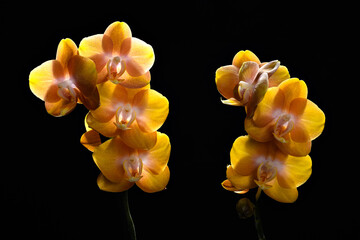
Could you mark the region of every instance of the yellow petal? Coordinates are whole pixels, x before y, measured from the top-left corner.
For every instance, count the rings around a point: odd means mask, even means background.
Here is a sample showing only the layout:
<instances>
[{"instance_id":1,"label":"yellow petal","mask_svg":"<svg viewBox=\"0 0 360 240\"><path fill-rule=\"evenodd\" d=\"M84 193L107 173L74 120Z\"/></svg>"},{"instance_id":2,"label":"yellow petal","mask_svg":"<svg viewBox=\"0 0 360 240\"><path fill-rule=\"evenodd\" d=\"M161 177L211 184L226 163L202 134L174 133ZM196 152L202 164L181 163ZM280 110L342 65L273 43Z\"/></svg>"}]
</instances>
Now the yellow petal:
<instances>
[{"instance_id":1,"label":"yellow petal","mask_svg":"<svg viewBox=\"0 0 360 240\"><path fill-rule=\"evenodd\" d=\"M120 77L119 84L127 88L141 88L149 84L151 79L151 76L149 71L147 72L143 75L136 77L134 77L130 75L125 71L123 75Z\"/></svg>"},{"instance_id":2,"label":"yellow petal","mask_svg":"<svg viewBox=\"0 0 360 240\"><path fill-rule=\"evenodd\" d=\"M154 63L155 59L154 51L153 50L152 46L139 39L135 38L131 38L131 48L125 59L126 63L126 70L128 74L134 77L137 77L143 75L150 70L150 69Z\"/></svg>"},{"instance_id":3,"label":"yellow petal","mask_svg":"<svg viewBox=\"0 0 360 240\"><path fill-rule=\"evenodd\" d=\"M148 133L141 131L136 121L129 126L129 129L125 130L120 130L113 124L112 124L117 129L113 129L113 134L119 134L125 144L132 148L139 149L143 149L148 150L153 148L157 142L157 134L156 132L152 132ZM110 126L107 128L110 129Z\"/></svg>"},{"instance_id":4,"label":"yellow petal","mask_svg":"<svg viewBox=\"0 0 360 240\"><path fill-rule=\"evenodd\" d=\"M237 85L239 82L239 68L236 67L232 65L229 65L218 68L216 72L215 80L217 88L220 94L226 98L229 99L234 97L234 89Z\"/></svg>"},{"instance_id":5,"label":"yellow petal","mask_svg":"<svg viewBox=\"0 0 360 240\"><path fill-rule=\"evenodd\" d=\"M232 64L237 67L240 68L244 62L251 61L255 62L259 64L260 64L260 61L255 54L248 50L244 51L242 51L244 50L240 51L234 56Z\"/></svg>"},{"instance_id":6,"label":"yellow petal","mask_svg":"<svg viewBox=\"0 0 360 240\"><path fill-rule=\"evenodd\" d=\"M86 132L81 136L80 143L89 150L93 152L95 148L99 146L101 143L101 141L99 133L93 130L90 130Z\"/></svg>"},{"instance_id":7,"label":"yellow petal","mask_svg":"<svg viewBox=\"0 0 360 240\"><path fill-rule=\"evenodd\" d=\"M281 65L280 65L278 69L275 72L269 79L269 87L273 87L277 86L282 82L290 78L290 75L288 70L285 66Z\"/></svg>"},{"instance_id":8,"label":"yellow petal","mask_svg":"<svg viewBox=\"0 0 360 240\"><path fill-rule=\"evenodd\" d=\"M298 193L297 188L284 188L280 186L277 180L277 178L276 177L273 181L272 185L271 187L264 190L264 193L268 195L270 197L279 202L286 203L292 203L296 201L298 197Z\"/></svg>"},{"instance_id":9,"label":"yellow petal","mask_svg":"<svg viewBox=\"0 0 360 240\"><path fill-rule=\"evenodd\" d=\"M78 51L76 44L70 39L68 38L66 39L62 39L59 44L57 49L56 60L58 60L62 65L64 69L67 69L68 64L70 60L73 56L77 55Z\"/></svg>"},{"instance_id":10,"label":"yellow petal","mask_svg":"<svg viewBox=\"0 0 360 240\"><path fill-rule=\"evenodd\" d=\"M295 116L298 120L296 124L300 126L302 131L307 133L311 141L312 140L318 137L322 132L324 128L325 122L325 115L323 112L316 104L309 100L300 98L296 98L291 103L289 112ZM294 137L293 140L297 141Z\"/></svg>"},{"instance_id":11,"label":"yellow petal","mask_svg":"<svg viewBox=\"0 0 360 240\"><path fill-rule=\"evenodd\" d=\"M136 182L136 185L145 192L150 193L158 192L164 190L166 187L169 181L170 176L170 172L168 167L167 165L163 172L157 175L152 173L150 170L145 167L144 167L143 171L142 176L139 181Z\"/></svg>"},{"instance_id":12,"label":"yellow petal","mask_svg":"<svg viewBox=\"0 0 360 240\"><path fill-rule=\"evenodd\" d=\"M296 78L292 78L284 81L278 86L280 91L284 94L284 109L289 110L290 105L293 100L297 98L302 98L306 99L307 97L307 87L304 81L300 80Z\"/></svg>"},{"instance_id":13,"label":"yellow petal","mask_svg":"<svg viewBox=\"0 0 360 240\"><path fill-rule=\"evenodd\" d=\"M122 163L124 158L128 158L130 153L131 149L125 145L122 141L120 137L115 137L103 143L94 150L93 154L93 158L96 164L105 177L112 182L121 182L125 178L125 174L124 169Z\"/></svg>"},{"instance_id":14,"label":"yellow petal","mask_svg":"<svg viewBox=\"0 0 360 240\"><path fill-rule=\"evenodd\" d=\"M29 77L29 84L30 88L34 95L43 100L44 100L46 96L51 99L55 98L55 101L50 101L53 102L60 100L57 94L57 88L53 91L51 91L53 96L49 96L48 91L52 86L57 84L57 79L64 79L64 71L62 66L60 62L56 60L50 60L45 62L31 71Z\"/></svg>"},{"instance_id":15,"label":"yellow petal","mask_svg":"<svg viewBox=\"0 0 360 240\"><path fill-rule=\"evenodd\" d=\"M136 120L141 130L147 132L153 132L158 130L162 125L167 117L169 110L169 103L166 97L154 90L150 89L151 90L145 90L141 91L134 96L133 105L136 109Z\"/></svg>"},{"instance_id":16,"label":"yellow petal","mask_svg":"<svg viewBox=\"0 0 360 240\"><path fill-rule=\"evenodd\" d=\"M114 137L119 135L121 131L122 130L118 129L114 123L115 121L115 117L112 118L105 122L101 122L94 118L92 114L93 113L89 113L86 118L86 121L89 127L93 129L101 134L106 137Z\"/></svg>"},{"instance_id":17,"label":"yellow petal","mask_svg":"<svg viewBox=\"0 0 360 240\"><path fill-rule=\"evenodd\" d=\"M228 179L234 187L234 188L239 189L249 189L253 188L257 186L254 180L255 179L254 175L250 175L246 176L241 175L235 171L231 165L227 167L226 175Z\"/></svg>"},{"instance_id":18,"label":"yellow petal","mask_svg":"<svg viewBox=\"0 0 360 240\"><path fill-rule=\"evenodd\" d=\"M291 156L289 155L284 161L281 168L278 168L277 174L278 182L279 183L281 187L288 188L295 188L300 186L308 180L312 172L312 162L310 156L308 155L304 157L297 157Z\"/></svg>"},{"instance_id":19,"label":"yellow petal","mask_svg":"<svg viewBox=\"0 0 360 240\"><path fill-rule=\"evenodd\" d=\"M103 37L102 42L102 46L105 52L110 53L114 55L120 55L121 48L124 40L132 37L131 31L129 26L124 22L118 22L118 21L109 25L105 31Z\"/></svg>"},{"instance_id":20,"label":"yellow petal","mask_svg":"<svg viewBox=\"0 0 360 240\"><path fill-rule=\"evenodd\" d=\"M111 192L122 192L127 190L131 188L134 184L133 182L130 182L124 179L123 179L119 182L114 183L114 182L109 181L102 173L100 173L97 179L97 184L100 189L104 191Z\"/></svg>"},{"instance_id":21,"label":"yellow petal","mask_svg":"<svg viewBox=\"0 0 360 240\"><path fill-rule=\"evenodd\" d=\"M255 141L247 136L240 136L235 140L231 149L230 154L231 165L237 173L244 176L251 175L256 175L256 170L259 164L256 160L256 158L262 156L266 156L267 152L267 145L264 143L260 143Z\"/></svg>"},{"instance_id":22,"label":"yellow petal","mask_svg":"<svg viewBox=\"0 0 360 240\"><path fill-rule=\"evenodd\" d=\"M160 174L166 167L168 163L170 155L171 147L169 139L167 135L159 132L157 132L157 139L156 143L154 147L147 151L143 150L138 150L139 157L142 159L143 163L151 173L158 174Z\"/></svg>"}]
</instances>

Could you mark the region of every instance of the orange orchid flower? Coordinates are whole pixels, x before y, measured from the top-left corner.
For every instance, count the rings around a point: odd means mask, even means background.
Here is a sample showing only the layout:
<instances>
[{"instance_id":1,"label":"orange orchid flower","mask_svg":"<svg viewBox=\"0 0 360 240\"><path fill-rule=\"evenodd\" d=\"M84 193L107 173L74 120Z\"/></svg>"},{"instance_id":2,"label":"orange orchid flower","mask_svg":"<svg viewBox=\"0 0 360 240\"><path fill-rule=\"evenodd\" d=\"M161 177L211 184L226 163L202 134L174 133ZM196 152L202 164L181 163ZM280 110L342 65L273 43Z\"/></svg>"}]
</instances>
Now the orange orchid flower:
<instances>
[{"instance_id":1,"label":"orange orchid flower","mask_svg":"<svg viewBox=\"0 0 360 240\"><path fill-rule=\"evenodd\" d=\"M267 92L262 102L259 103L252 119L245 119L245 129L250 137L260 142L266 142L274 140L277 146L285 153L295 156L305 156L310 153L311 147L311 141L318 137L322 133L325 122L325 116L321 109L314 103L307 99L307 87L305 82L296 78L292 78L283 82L277 87L270 88Z\"/></svg>"},{"instance_id":2,"label":"orange orchid flower","mask_svg":"<svg viewBox=\"0 0 360 240\"><path fill-rule=\"evenodd\" d=\"M259 187L267 195L277 201L285 203L290 203L296 201L298 194L297 188L307 181L312 172L312 162L310 156L297 157L288 155L282 152L273 142L263 143L258 142L247 136L241 136L235 140L230 153L231 164L227 169L227 179L222 184L225 189L232 191L241 191L245 192L249 189Z\"/></svg>"},{"instance_id":3,"label":"orange orchid flower","mask_svg":"<svg viewBox=\"0 0 360 240\"><path fill-rule=\"evenodd\" d=\"M99 34L84 38L80 43L79 50L79 54L82 56L88 57L93 60L96 64L98 75L98 83L99 83L109 80L116 84L118 83L129 88L140 88L146 85L150 82L150 75L149 71L153 64L155 59L153 50L151 46L138 38L133 37L129 26L124 22L114 22L108 26L104 33L105 34Z\"/></svg>"},{"instance_id":4,"label":"orange orchid flower","mask_svg":"<svg viewBox=\"0 0 360 240\"><path fill-rule=\"evenodd\" d=\"M228 100L221 100L225 104L236 106L246 106L247 110L247 116L251 117L257 105L263 98L268 88L269 87L276 86L286 79L290 77L288 70L285 66L281 66L279 61L275 60L267 63L261 63L255 54L248 50L244 51L239 51L235 56L231 65L224 66L217 69L215 80L217 88L221 95Z\"/></svg>"},{"instance_id":5,"label":"orange orchid flower","mask_svg":"<svg viewBox=\"0 0 360 240\"><path fill-rule=\"evenodd\" d=\"M154 147L149 150L143 150L131 148L124 143L119 136L113 138L101 144L93 150L93 158L101 173L97 180L98 185L101 190L112 192L120 192L125 191L132 187L135 184L145 192L151 193L164 190L169 180L170 172L167 164L169 159L171 147L169 139L166 134L157 132L157 141Z\"/></svg>"},{"instance_id":6,"label":"orange orchid flower","mask_svg":"<svg viewBox=\"0 0 360 240\"><path fill-rule=\"evenodd\" d=\"M134 148L146 149L150 149L156 144L156 132L162 125L166 119L169 111L169 103L166 97L154 90L148 85L139 89L132 89L126 88L118 84L114 84L108 81L98 85L101 105L95 111L90 111L86 118L88 126L107 137L116 137L118 134L127 145Z\"/></svg>"},{"instance_id":7,"label":"orange orchid flower","mask_svg":"<svg viewBox=\"0 0 360 240\"><path fill-rule=\"evenodd\" d=\"M96 109L99 105L99 95L96 86L97 76L96 67L93 61L87 58L79 56L76 44L70 39L64 39L60 41L57 50L56 59L47 61L42 64L31 71L29 77L30 88L33 94L45 102L45 106L48 113L54 116L63 116L68 114L75 108L77 103L83 103L89 110Z\"/></svg>"}]
</instances>

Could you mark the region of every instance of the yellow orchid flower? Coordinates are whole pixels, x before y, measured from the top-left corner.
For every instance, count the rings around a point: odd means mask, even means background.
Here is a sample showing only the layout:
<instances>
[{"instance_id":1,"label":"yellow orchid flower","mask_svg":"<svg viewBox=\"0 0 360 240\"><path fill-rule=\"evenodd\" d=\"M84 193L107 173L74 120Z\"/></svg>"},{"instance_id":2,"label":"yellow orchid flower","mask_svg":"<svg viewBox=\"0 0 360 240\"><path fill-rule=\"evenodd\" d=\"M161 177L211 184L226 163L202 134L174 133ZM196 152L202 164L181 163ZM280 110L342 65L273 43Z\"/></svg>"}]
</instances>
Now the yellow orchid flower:
<instances>
[{"instance_id":1,"label":"yellow orchid flower","mask_svg":"<svg viewBox=\"0 0 360 240\"><path fill-rule=\"evenodd\" d=\"M277 87L270 88L267 92L262 102L259 103L252 119L245 119L245 129L250 137L260 142L266 142L274 140L277 146L285 153L295 156L305 156L310 153L311 147L311 141L318 137L322 133L325 122L325 116L321 109L314 103L307 99L307 87L305 82L296 78L292 78L283 82Z\"/></svg>"},{"instance_id":2,"label":"yellow orchid flower","mask_svg":"<svg viewBox=\"0 0 360 240\"><path fill-rule=\"evenodd\" d=\"M268 88L271 87L276 86L286 79L290 77L288 70L285 66L281 66L279 61L275 60L267 63L261 63L255 54L248 50L244 51L239 51L235 56L231 65L224 66L217 69L215 80L217 88L221 95L228 100L221 100L225 104L236 106L246 106L247 110L247 116L251 117L256 108L257 104L262 100Z\"/></svg>"},{"instance_id":3,"label":"yellow orchid flower","mask_svg":"<svg viewBox=\"0 0 360 240\"><path fill-rule=\"evenodd\" d=\"M99 34L84 38L80 43L79 48L79 54L82 56L88 57L93 60L96 64L98 75L98 83L99 83L109 80L114 83L118 83L129 88L139 88L145 86L150 82L150 75L149 71L153 64L155 59L153 50L151 46L138 38L133 37L129 26L124 22L114 22L108 26L104 33L105 34Z\"/></svg>"},{"instance_id":4,"label":"yellow orchid flower","mask_svg":"<svg viewBox=\"0 0 360 240\"><path fill-rule=\"evenodd\" d=\"M170 174L167 164L169 159L171 147L169 139L166 134L157 132L157 141L154 147L149 150L142 150L129 147L123 142L119 136L113 138L103 143L94 149L93 154L93 158L101 173L97 180L98 185L101 190L112 192L120 192L125 191L132 187L135 184L145 192L151 193L164 190L169 180Z\"/></svg>"},{"instance_id":5,"label":"yellow orchid flower","mask_svg":"<svg viewBox=\"0 0 360 240\"><path fill-rule=\"evenodd\" d=\"M90 111L86 118L88 126L107 137L116 137L118 134L127 145L134 148L149 149L155 145L157 136L156 132L162 125L166 119L169 111L169 103L166 97L154 90L148 85L139 89L132 89L126 88L118 84L113 84L109 81L98 84L101 106L94 111Z\"/></svg>"},{"instance_id":6,"label":"yellow orchid flower","mask_svg":"<svg viewBox=\"0 0 360 240\"><path fill-rule=\"evenodd\" d=\"M75 108L77 103L83 103L89 110L96 109L99 105L99 95L96 86L97 76L96 67L93 61L87 58L79 56L76 44L70 39L64 39L60 41L57 50L56 59L47 61L42 64L31 71L29 77L30 88L33 94L45 102L45 106L48 113L54 116L63 116L69 113Z\"/></svg>"},{"instance_id":7,"label":"yellow orchid flower","mask_svg":"<svg viewBox=\"0 0 360 240\"><path fill-rule=\"evenodd\" d=\"M290 203L296 201L298 194L297 188L307 181L312 172L312 162L310 156L297 157L288 155L282 152L273 142L263 143L258 142L247 136L241 136L235 140L230 153L231 164L227 169L227 179L222 184L225 189L232 191L245 191L252 188L259 187L267 195L277 201L285 203Z\"/></svg>"}]
</instances>

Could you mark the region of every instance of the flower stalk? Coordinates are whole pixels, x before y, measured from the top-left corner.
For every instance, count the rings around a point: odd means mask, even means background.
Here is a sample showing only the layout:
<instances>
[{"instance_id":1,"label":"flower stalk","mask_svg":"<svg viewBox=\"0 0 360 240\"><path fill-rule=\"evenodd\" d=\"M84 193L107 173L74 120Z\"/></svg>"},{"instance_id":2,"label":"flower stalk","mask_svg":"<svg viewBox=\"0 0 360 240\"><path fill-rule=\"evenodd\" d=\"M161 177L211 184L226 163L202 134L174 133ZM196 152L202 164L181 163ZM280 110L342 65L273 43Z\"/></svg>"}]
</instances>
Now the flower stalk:
<instances>
[{"instance_id":1,"label":"flower stalk","mask_svg":"<svg viewBox=\"0 0 360 240\"><path fill-rule=\"evenodd\" d=\"M123 212L124 216L124 218L126 222L124 226L124 231L130 238L128 239L135 240L136 240L136 235L135 226L131 215L129 206L128 201L128 189L127 191L121 192L119 193L121 200L121 212Z\"/></svg>"},{"instance_id":2,"label":"flower stalk","mask_svg":"<svg viewBox=\"0 0 360 240\"><path fill-rule=\"evenodd\" d=\"M263 229L261 218L259 203L259 198L261 194L261 188L258 188L258 190L256 194L256 198L254 210L254 218L256 230L258 235L258 239L260 240L264 240L266 239L265 236Z\"/></svg>"}]
</instances>

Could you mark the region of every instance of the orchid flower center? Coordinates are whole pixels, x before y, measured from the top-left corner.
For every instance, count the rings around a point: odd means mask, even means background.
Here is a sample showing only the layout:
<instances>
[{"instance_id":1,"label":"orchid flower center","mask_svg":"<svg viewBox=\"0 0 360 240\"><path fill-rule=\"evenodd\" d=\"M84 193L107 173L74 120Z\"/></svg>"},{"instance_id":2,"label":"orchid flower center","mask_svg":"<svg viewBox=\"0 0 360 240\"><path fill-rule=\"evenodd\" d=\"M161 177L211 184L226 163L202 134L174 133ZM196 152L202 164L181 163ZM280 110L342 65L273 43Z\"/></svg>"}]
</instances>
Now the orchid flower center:
<instances>
[{"instance_id":1,"label":"orchid flower center","mask_svg":"<svg viewBox=\"0 0 360 240\"><path fill-rule=\"evenodd\" d=\"M253 89L253 86L250 84L246 82L242 81L240 81L237 88L237 92L239 99L239 100L242 105L246 105L248 102L250 98L251 93Z\"/></svg>"},{"instance_id":2,"label":"orchid flower center","mask_svg":"<svg viewBox=\"0 0 360 240\"><path fill-rule=\"evenodd\" d=\"M287 134L292 130L294 126L294 122L291 115L289 114L281 114L283 115L279 116L275 123L273 135L274 136L276 140L280 141L282 143L287 143L287 140L283 137Z\"/></svg>"},{"instance_id":3,"label":"orchid flower center","mask_svg":"<svg viewBox=\"0 0 360 240\"><path fill-rule=\"evenodd\" d=\"M77 90L77 88L73 82L69 80L65 80L57 84L58 88L57 92L58 96L67 101L76 101L77 97L76 88Z\"/></svg>"},{"instance_id":4,"label":"orchid flower center","mask_svg":"<svg viewBox=\"0 0 360 240\"><path fill-rule=\"evenodd\" d=\"M123 74L125 72L126 66L125 61L118 56L116 56L108 60L106 67L107 67L108 77L109 80L116 84L120 82L121 80L119 79Z\"/></svg>"},{"instance_id":5,"label":"orchid flower center","mask_svg":"<svg viewBox=\"0 0 360 240\"><path fill-rule=\"evenodd\" d=\"M129 103L128 105L128 103L123 106L120 106L116 111L115 117L115 121L114 123L116 127L122 130L126 130L131 128L128 127L133 123L136 118L136 113Z\"/></svg>"},{"instance_id":6,"label":"orchid flower center","mask_svg":"<svg viewBox=\"0 0 360 240\"><path fill-rule=\"evenodd\" d=\"M135 182L141 179L142 177L143 164L142 159L135 155L131 155L129 158L124 160L123 164L123 168L124 168L127 180L131 182Z\"/></svg>"},{"instance_id":7,"label":"orchid flower center","mask_svg":"<svg viewBox=\"0 0 360 240\"><path fill-rule=\"evenodd\" d=\"M275 178L277 174L277 170L275 166L270 162L272 161L265 161L260 164L257 171L257 181L256 179L254 180L257 185L263 190L267 189L271 187L273 187L268 183L270 182Z\"/></svg>"}]
</instances>

